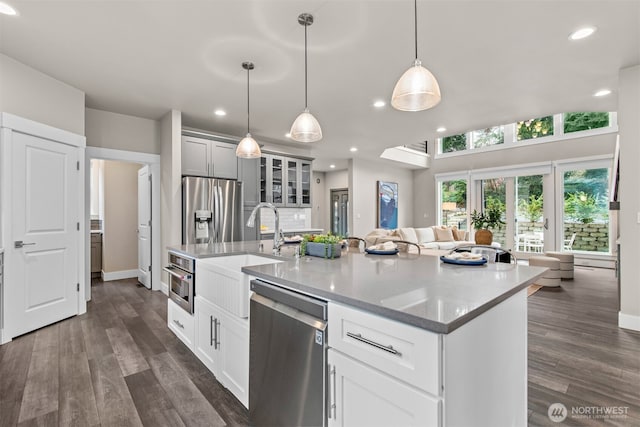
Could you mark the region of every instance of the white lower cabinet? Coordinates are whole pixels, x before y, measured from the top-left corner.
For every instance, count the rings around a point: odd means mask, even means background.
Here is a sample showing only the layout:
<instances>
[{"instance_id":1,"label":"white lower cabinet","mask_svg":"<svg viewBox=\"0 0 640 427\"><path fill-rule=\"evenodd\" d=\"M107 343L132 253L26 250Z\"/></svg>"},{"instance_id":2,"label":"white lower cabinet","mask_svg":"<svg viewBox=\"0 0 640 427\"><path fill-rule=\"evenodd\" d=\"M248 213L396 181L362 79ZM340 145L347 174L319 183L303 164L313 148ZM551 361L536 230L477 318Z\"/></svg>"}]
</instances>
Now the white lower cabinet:
<instances>
[{"instance_id":1,"label":"white lower cabinet","mask_svg":"<svg viewBox=\"0 0 640 427\"><path fill-rule=\"evenodd\" d=\"M196 317L195 354L214 374L220 383L232 392L244 406L248 407L249 341L249 329L248 320L235 316L198 295L194 300Z\"/></svg>"},{"instance_id":2,"label":"white lower cabinet","mask_svg":"<svg viewBox=\"0 0 640 427\"><path fill-rule=\"evenodd\" d=\"M355 360L333 349L328 349L329 378L329 395L328 426L439 426L440 403L438 399L376 369Z\"/></svg>"},{"instance_id":3,"label":"white lower cabinet","mask_svg":"<svg viewBox=\"0 0 640 427\"><path fill-rule=\"evenodd\" d=\"M194 350L195 321L194 316L187 312L173 301L168 298L168 303L167 320L168 326L181 341L192 351Z\"/></svg>"}]
</instances>

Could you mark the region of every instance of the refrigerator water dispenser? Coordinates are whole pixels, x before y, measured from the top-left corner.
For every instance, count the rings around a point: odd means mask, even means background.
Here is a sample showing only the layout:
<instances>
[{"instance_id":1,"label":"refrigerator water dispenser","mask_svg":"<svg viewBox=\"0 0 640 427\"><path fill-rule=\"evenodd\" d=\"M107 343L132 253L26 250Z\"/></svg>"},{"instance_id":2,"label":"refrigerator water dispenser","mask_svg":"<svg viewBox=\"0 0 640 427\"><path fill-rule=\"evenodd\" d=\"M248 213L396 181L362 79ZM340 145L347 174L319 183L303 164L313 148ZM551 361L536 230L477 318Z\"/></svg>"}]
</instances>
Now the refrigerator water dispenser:
<instances>
[{"instance_id":1,"label":"refrigerator water dispenser","mask_svg":"<svg viewBox=\"0 0 640 427\"><path fill-rule=\"evenodd\" d=\"M208 241L210 237L209 232L210 229L209 224L212 219L212 212L209 210L195 210L195 238L199 240L199 239L203 239Z\"/></svg>"}]
</instances>

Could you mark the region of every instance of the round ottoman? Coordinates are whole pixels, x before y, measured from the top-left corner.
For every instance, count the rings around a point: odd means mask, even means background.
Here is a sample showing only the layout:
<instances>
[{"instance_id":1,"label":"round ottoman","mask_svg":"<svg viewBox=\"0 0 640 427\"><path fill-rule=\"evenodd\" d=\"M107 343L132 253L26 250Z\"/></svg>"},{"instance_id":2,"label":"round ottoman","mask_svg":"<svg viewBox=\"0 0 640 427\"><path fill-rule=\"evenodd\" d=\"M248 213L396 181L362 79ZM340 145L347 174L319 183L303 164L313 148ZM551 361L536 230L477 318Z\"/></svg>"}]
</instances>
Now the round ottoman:
<instances>
[{"instance_id":1,"label":"round ottoman","mask_svg":"<svg viewBox=\"0 0 640 427\"><path fill-rule=\"evenodd\" d=\"M560 275L561 279L573 279L574 275L574 256L572 253L562 252L556 252L550 251L545 253L546 256L555 258L560 261Z\"/></svg>"},{"instance_id":2,"label":"round ottoman","mask_svg":"<svg viewBox=\"0 0 640 427\"><path fill-rule=\"evenodd\" d=\"M549 268L541 277L536 280L536 284L546 287L559 287L561 282L560 263L559 259L547 256L533 256L529 258L529 266L536 266Z\"/></svg>"}]
</instances>

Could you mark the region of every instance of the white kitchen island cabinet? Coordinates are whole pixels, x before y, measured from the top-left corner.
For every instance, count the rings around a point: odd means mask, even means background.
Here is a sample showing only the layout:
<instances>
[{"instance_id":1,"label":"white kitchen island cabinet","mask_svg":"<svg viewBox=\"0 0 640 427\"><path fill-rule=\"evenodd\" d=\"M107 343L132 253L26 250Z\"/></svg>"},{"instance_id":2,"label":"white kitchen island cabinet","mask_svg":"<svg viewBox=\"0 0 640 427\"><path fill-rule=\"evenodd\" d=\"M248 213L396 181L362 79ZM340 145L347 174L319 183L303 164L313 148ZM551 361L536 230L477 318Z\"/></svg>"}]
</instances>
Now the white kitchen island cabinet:
<instances>
[{"instance_id":1,"label":"white kitchen island cabinet","mask_svg":"<svg viewBox=\"0 0 640 427\"><path fill-rule=\"evenodd\" d=\"M353 308L333 303L329 303L329 370L330 376L328 388L329 426L378 426L392 425L415 426L526 426L527 402L527 322L526 292L522 291L448 334L437 334Z\"/></svg>"}]
</instances>

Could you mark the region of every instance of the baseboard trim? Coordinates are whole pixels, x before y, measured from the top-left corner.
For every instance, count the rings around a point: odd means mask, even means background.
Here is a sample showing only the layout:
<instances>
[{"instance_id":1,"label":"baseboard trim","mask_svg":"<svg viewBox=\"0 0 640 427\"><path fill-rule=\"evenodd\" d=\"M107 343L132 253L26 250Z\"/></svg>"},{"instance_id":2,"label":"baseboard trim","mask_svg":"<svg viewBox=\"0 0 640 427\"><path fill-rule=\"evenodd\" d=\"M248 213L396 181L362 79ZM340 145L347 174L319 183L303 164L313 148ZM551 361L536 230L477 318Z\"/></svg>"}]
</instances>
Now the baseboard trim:
<instances>
[{"instance_id":1,"label":"baseboard trim","mask_svg":"<svg viewBox=\"0 0 640 427\"><path fill-rule=\"evenodd\" d=\"M161 285L160 290L166 295L168 295L168 289L169 289L167 284L161 281Z\"/></svg>"},{"instance_id":2,"label":"baseboard trim","mask_svg":"<svg viewBox=\"0 0 640 427\"><path fill-rule=\"evenodd\" d=\"M103 271L101 272L102 280L106 282L107 281L119 280L123 279L132 278L138 278L138 272L137 268L132 270L127 270L111 272L107 272Z\"/></svg>"},{"instance_id":3,"label":"baseboard trim","mask_svg":"<svg viewBox=\"0 0 640 427\"><path fill-rule=\"evenodd\" d=\"M628 329L636 331L640 331L640 316L625 314L619 311L618 326L621 328Z\"/></svg>"}]
</instances>

